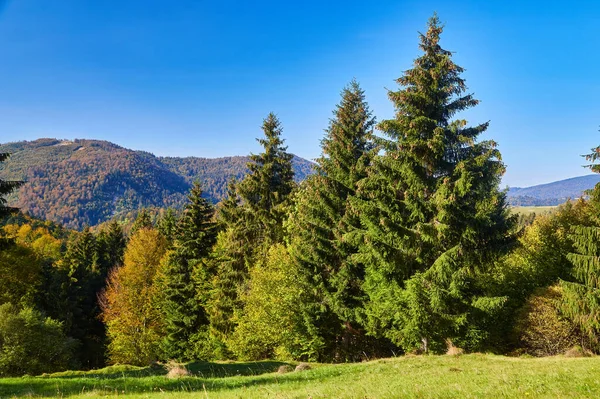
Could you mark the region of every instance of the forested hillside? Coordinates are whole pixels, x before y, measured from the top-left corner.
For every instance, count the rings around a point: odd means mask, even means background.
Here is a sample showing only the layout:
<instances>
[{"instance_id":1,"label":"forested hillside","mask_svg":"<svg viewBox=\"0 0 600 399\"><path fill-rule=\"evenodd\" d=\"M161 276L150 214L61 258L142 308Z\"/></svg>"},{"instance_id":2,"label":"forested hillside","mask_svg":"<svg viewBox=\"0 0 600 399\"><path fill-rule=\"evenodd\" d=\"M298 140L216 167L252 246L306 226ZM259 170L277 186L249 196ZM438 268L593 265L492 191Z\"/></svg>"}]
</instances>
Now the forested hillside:
<instances>
[{"instance_id":1,"label":"forested hillside","mask_svg":"<svg viewBox=\"0 0 600 399\"><path fill-rule=\"evenodd\" d=\"M212 159L192 157L180 158L158 157L146 152L130 150L106 141L88 140L77 140L71 141L43 138L36 141L11 143L0 146L0 152L12 153L11 158L0 167L0 179L22 180L26 182L16 195L10 198L10 203L35 216L63 224L71 228L81 228L85 225L94 225L144 207L170 207L181 208L193 181L197 179L202 183L205 195L211 202L218 202L226 193L227 182L231 177L242 178L247 172L248 157L237 156ZM312 163L294 156L293 162L296 181L303 180L311 171Z\"/></svg>"},{"instance_id":2,"label":"forested hillside","mask_svg":"<svg viewBox=\"0 0 600 399\"><path fill-rule=\"evenodd\" d=\"M593 189L600 180L600 176L595 174L590 175L581 176L544 184L521 188L522 187L511 187L508 192L509 204L517 206L549 206L562 204L569 199L576 199L586 194L585 191Z\"/></svg>"}]
</instances>

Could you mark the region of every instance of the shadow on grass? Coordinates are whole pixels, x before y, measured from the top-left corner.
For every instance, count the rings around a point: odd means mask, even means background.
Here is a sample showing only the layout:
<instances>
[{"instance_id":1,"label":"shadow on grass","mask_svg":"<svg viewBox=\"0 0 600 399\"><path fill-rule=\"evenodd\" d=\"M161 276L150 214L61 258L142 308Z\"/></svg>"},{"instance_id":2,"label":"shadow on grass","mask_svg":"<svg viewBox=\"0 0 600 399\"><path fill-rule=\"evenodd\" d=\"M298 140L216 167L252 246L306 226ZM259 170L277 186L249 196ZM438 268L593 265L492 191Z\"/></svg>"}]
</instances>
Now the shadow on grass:
<instances>
[{"instance_id":1,"label":"shadow on grass","mask_svg":"<svg viewBox=\"0 0 600 399\"><path fill-rule=\"evenodd\" d=\"M224 390L279 382L283 379L288 381L313 379L306 372L281 375L263 375L275 372L281 366L289 363L270 361L242 363L238 362L224 363L198 362L185 365L194 376L175 379L170 379L166 377L167 370L161 366L138 368L119 366L96 371L64 373L49 376L0 379L0 398L16 396L48 397L77 395L92 391L108 394L146 393L157 392L196 392Z\"/></svg>"}]
</instances>

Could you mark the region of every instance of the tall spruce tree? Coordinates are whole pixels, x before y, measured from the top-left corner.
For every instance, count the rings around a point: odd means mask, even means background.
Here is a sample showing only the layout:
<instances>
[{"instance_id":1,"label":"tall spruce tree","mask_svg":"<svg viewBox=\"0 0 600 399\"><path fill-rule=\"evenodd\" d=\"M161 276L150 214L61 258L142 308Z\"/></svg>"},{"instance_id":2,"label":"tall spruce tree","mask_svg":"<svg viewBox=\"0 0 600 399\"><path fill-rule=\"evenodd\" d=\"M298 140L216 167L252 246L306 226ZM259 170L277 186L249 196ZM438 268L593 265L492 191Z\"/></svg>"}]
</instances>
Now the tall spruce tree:
<instances>
[{"instance_id":1,"label":"tall spruce tree","mask_svg":"<svg viewBox=\"0 0 600 399\"><path fill-rule=\"evenodd\" d=\"M98 261L98 272L101 282L105 281L110 270L115 267L122 265L125 248L127 243L122 228L116 220L113 220L96 236L96 243L99 260Z\"/></svg>"},{"instance_id":2,"label":"tall spruce tree","mask_svg":"<svg viewBox=\"0 0 600 399\"><path fill-rule=\"evenodd\" d=\"M364 294L361 287L364 273L361 265L356 263L352 257L357 250L344 236L353 231L359 221L357 216L349 206L348 198L356 195L358 182L365 178L367 168L373 156L374 145L372 136L375 120L366 102L364 92L356 81L352 81L341 93L342 98L334 113L322 143L322 156L317 160L316 173L307 179L296 196L296 202L288 226L290 238L290 251L294 258L311 278L317 300L323 307L317 312L315 324L319 326L326 342L331 346L325 349L326 355L341 360L351 360L353 356L361 356L366 349L364 341L355 339L360 327L358 322Z\"/></svg>"},{"instance_id":3,"label":"tall spruce tree","mask_svg":"<svg viewBox=\"0 0 600 399\"><path fill-rule=\"evenodd\" d=\"M570 237L576 252L567 254L567 259L572 263L571 279L561 280L562 294L560 309L564 316L573 321L587 341L582 343L585 347L596 352L600 352L600 236L600 214L596 211L600 209L600 183L590 193L590 203L594 209L593 213L596 217L591 220L591 226L572 226ZM593 164L587 166L595 173L600 173L600 164L594 164L600 157L600 147L596 147L585 158Z\"/></svg>"},{"instance_id":4,"label":"tall spruce tree","mask_svg":"<svg viewBox=\"0 0 600 399\"><path fill-rule=\"evenodd\" d=\"M470 94L466 94L466 84L461 76L463 69L452 61L452 53L442 48L438 42L443 29L436 14L429 21L427 33L420 35L422 54L397 81L401 88L397 91L390 91L389 96L396 109L396 118L383 121L377 126L388 139L382 141L383 154L374 159L368 175L360 184L357 197L352 200L361 219L362 231L356 235L361 243L357 260L365 265L365 280L363 287L369 297L365 322L373 334L381 334L407 349L419 348L441 350L446 339L456 340L472 349L485 340L485 332L476 325L478 320L490 320L506 298L486 296L481 276L493 255L504 244L513 221L508 215L504 194L497 189L504 168L494 141L477 141L478 136L488 128L488 122L469 128L465 120L452 118L459 112L477 105L478 101Z\"/></svg>"},{"instance_id":5,"label":"tall spruce tree","mask_svg":"<svg viewBox=\"0 0 600 399\"><path fill-rule=\"evenodd\" d=\"M247 164L249 172L238 185L238 193L244 206L248 210L246 217L251 218L257 233L257 241L270 240L274 242L280 241L283 236L282 222L285 216L285 206L288 202L288 198L295 186L293 179L294 175L291 161L293 156L287 152L287 147L283 146L284 141L281 137L282 129L281 124L274 113L270 113L264 121L262 127L265 137L256 140L263 146L264 151L258 155L254 154L250 155L251 162Z\"/></svg>"},{"instance_id":6,"label":"tall spruce tree","mask_svg":"<svg viewBox=\"0 0 600 399\"><path fill-rule=\"evenodd\" d=\"M149 229L154 227L150 214L147 209L144 208L139 211L133 224L131 228L130 235L135 234L138 230L146 228Z\"/></svg>"},{"instance_id":7,"label":"tall spruce tree","mask_svg":"<svg viewBox=\"0 0 600 399\"><path fill-rule=\"evenodd\" d=\"M219 217L223 230L219 235L212 257L216 266L216 270L210 302L211 331L222 341L231 335L235 326L234 313L241 311L238 291L247 280L249 267L254 264L255 257L266 252L267 246L282 241L284 236L283 221L286 217L291 193L295 186L291 161L293 156L288 153L281 136L282 130L281 124L274 114L270 113L264 121L262 127L265 137L258 140L265 150L259 154L250 155L251 161L248 165L249 172L242 181L230 186L228 196L220 208Z\"/></svg>"},{"instance_id":8,"label":"tall spruce tree","mask_svg":"<svg viewBox=\"0 0 600 399\"><path fill-rule=\"evenodd\" d=\"M214 208L202 195L201 183L195 182L188 196L189 201L178 224L174 251L170 256L165 273L164 309L167 334L164 343L164 350L167 357L178 360L191 360L194 356L191 340L203 327L208 325L208 318L205 310L208 293L208 285L211 277L207 267L206 259L216 241L217 226L213 219L214 215Z\"/></svg>"},{"instance_id":9,"label":"tall spruce tree","mask_svg":"<svg viewBox=\"0 0 600 399\"><path fill-rule=\"evenodd\" d=\"M21 181L9 181L0 179L0 218L3 218L16 210L15 208L9 207L7 205L7 201L5 197L20 187L24 183ZM10 157L10 153L0 153L0 163L4 162Z\"/></svg>"},{"instance_id":10,"label":"tall spruce tree","mask_svg":"<svg viewBox=\"0 0 600 399\"><path fill-rule=\"evenodd\" d=\"M157 229L167 240L171 245L174 241L176 236L177 230L177 224L178 220L174 209L169 207L164 214L159 220L157 224Z\"/></svg>"},{"instance_id":11,"label":"tall spruce tree","mask_svg":"<svg viewBox=\"0 0 600 399\"><path fill-rule=\"evenodd\" d=\"M104 281L100 281L99 259L96 240L87 226L83 232L79 233L69 242L66 253L62 262L62 268L66 271L68 279L64 281L61 289L63 313L57 315L60 320L64 322L66 334L80 341L81 345L79 352L81 364L87 368L98 367L104 365L105 339L105 328L99 319L100 309L97 297L104 286Z\"/></svg>"}]
</instances>

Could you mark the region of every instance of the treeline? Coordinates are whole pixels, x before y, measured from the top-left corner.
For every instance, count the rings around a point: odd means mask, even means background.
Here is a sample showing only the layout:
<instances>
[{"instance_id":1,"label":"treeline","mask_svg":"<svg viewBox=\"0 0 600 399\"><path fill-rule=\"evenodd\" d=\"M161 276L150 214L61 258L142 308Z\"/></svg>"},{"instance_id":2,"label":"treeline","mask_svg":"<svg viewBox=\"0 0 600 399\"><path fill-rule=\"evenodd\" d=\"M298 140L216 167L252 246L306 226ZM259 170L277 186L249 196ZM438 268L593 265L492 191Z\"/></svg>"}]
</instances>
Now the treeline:
<instances>
[{"instance_id":1,"label":"treeline","mask_svg":"<svg viewBox=\"0 0 600 399\"><path fill-rule=\"evenodd\" d=\"M201 184L194 183L182 213L169 210L153 218L147 210L139 213L127 239L118 223L109 223L97 231L72 232L67 240L64 230L42 226L34 228L30 222L5 224L6 246L0 254L1 273L12 280L0 279L0 374L36 373L71 367L97 367L106 362L144 364L166 360L255 359L269 358L345 362L406 353L436 353L468 351L542 355L560 354L579 344L581 353L599 351L598 296L600 190L591 194L591 200L568 203L552 214L520 223L510 214L504 193L498 187L505 168L494 141L478 139L489 124L470 125L455 115L479 103L468 91L460 68L439 42L442 26L434 15L420 41L422 54L398 80L399 89L388 93L397 113L393 119L376 122L358 83L353 81L344 89L322 142L322 157L317 160L316 173L297 185L278 118L270 113L263 123L262 152L251 156L247 176L229 183L227 196L215 207L203 197ZM600 149L588 158L594 162Z\"/></svg>"}]
</instances>

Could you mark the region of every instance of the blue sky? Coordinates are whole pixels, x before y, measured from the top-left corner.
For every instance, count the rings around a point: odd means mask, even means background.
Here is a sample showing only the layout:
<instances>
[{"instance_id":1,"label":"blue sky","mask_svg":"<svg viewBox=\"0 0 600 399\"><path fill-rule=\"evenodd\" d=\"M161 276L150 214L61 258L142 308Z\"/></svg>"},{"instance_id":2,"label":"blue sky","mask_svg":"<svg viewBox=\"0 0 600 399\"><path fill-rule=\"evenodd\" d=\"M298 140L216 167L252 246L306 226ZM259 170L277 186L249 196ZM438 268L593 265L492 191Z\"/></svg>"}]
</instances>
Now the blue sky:
<instances>
[{"instance_id":1,"label":"blue sky","mask_svg":"<svg viewBox=\"0 0 600 399\"><path fill-rule=\"evenodd\" d=\"M311 160L320 154L320 141L341 90L354 76L360 83L378 120L393 117L393 109L385 90L397 88L394 82L418 55L418 33L435 10L446 25L441 45L455 53L455 61L467 70L463 76L481 104L464 115L473 123L492 121L486 137L497 141L508 169L502 184L525 186L586 174L580 155L600 143L600 1L374 1L197 1L0 0L0 142L31 140L41 137L105 139L129 148L146 150L158 155L218 157L260 151L254 139L260 135L261 120L272 110L280 117L290 151Z\"/></svg>"}]
</instances>

